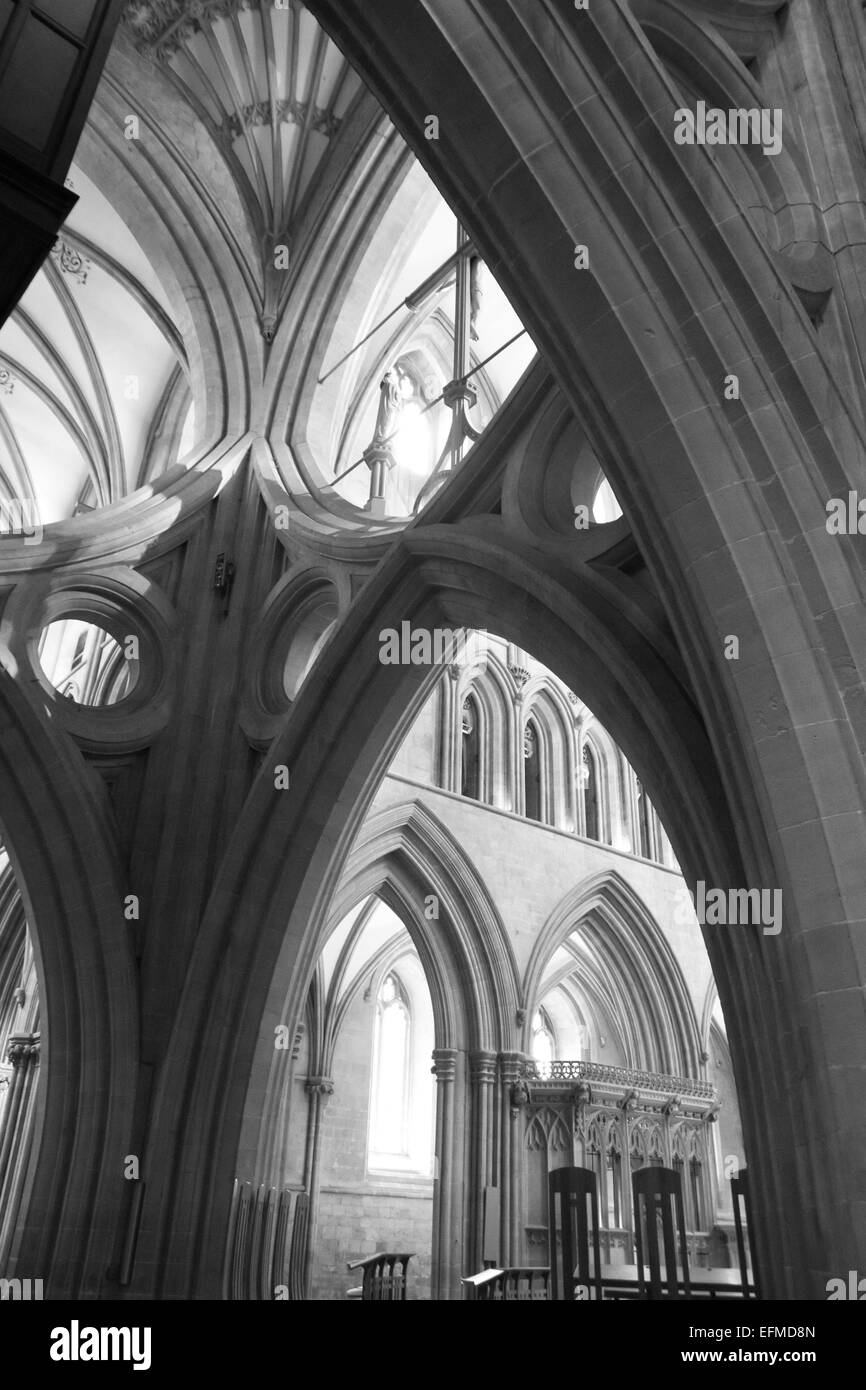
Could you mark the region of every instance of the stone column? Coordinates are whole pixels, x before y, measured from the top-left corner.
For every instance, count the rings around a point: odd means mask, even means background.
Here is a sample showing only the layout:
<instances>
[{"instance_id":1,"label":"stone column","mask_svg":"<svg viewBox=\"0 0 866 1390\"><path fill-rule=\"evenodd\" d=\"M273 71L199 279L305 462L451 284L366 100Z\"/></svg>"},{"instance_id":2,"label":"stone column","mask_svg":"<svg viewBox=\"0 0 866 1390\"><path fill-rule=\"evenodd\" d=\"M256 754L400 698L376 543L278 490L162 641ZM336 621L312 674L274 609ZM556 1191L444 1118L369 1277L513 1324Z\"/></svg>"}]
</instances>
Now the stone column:
<instances>
[{"instance_id":1,"label":"stone column","mask_svg":"<svg viewBox=\"0 0 866 1390\"><path fill-rule=\"evenodd\" d=\"M468 1225L470 1235L467 1264L475 1272L483 1268L484 1225L484 1190L496 1182L496 1111L494 1086L496 1079L496 1053L476 1050L469 1055L470 1095L469 1125L470 1155L470 1172Z\"/></svg>"},{"instance_id":2,"label":"stone column","mask_svg":"<svg viewBox=\"0 0 866 1390\"><path fill-rule=\"evenodd\" d=\"M305 1090L309 1098L308 1122L304 1169L304 1185L309 1197L308 1221L304 1262L304 1296L310 1299L312 1278L312 1255L315 1245L319 1200L319 1182L322 1128L325 1107L329 1098L334 1093L334 1081L327 1076L308 1077L305 1083Z\"/></svg>"},{"instance_id":3,"label":"stone column","mask_svg":"<svg viewBox=\"0 0 866 1390\"><path fill-rule=\"evenodd\" d=\"M451 662L447 667L449 679L440 683L441 712L440 725L440 781L443 789L458 793L461 789L462 755L462 711L458 701L459 684L462 671L459 663Z\"/></svg>"},{"instance_id":4,"label":"stone column","mask_svg":"<svg viewBox=\"0 0 866 1390\"><path fill-rule=\"evenodd\" d=\"M5 1271L27 1175L32 1141L40 1055L40 1033L15 1034L10 1037L7 1055L13 1069L11 1085L6 1100L3 1130L0 1136L0 1270Z\"/></svg>"},{"instance_id":5,"label":"stone column","mask_svg":"<svg viewBox=\"0 0 866 1390\"><path fill-rule=\"evenodd\" d=\"M500 1089L501 1153L500 1175L501 1229L500 1255L504 1265L519 1265L522 1261L523 1232L522 1217L522 1189L524 1134L524 1120L523 1111L527 1097L521 1081L521 1073L524 1060L522 1053L499 1053Z\"/></svg>"},{"instance_id":6,"label":"stone column","mask_svg":"<svg viewBox=\"0 0 866 1390\"><path fill-rule=\"evenodd\" d=\"M626 1232L626 1254L633 1259L635 1250L634 1237L636 1217L633 1206L631 1161L631 1118L637 1099L637 1093L631 1089L617 1104L621 1114L622 1156L622 1224Z\"/></svg>"},{"instance_id":7,"label":"stone column","mask_svg":"<svg viewBox=\"0 0 866 1390\"><path fill-rule=\"evenodd\" d=\"M436 1048L433 1052L433 1072L437 1082L436 1131L433 1210L433 1236L431 1282L432 1300L460 1299L461 1294L460 1278L463 1273L465 1184L471 1169L467 1163L465 1149L466 1128L463 1110L463 1077L459 1051L451 1048Z\"/></svg>"}]
</instances>

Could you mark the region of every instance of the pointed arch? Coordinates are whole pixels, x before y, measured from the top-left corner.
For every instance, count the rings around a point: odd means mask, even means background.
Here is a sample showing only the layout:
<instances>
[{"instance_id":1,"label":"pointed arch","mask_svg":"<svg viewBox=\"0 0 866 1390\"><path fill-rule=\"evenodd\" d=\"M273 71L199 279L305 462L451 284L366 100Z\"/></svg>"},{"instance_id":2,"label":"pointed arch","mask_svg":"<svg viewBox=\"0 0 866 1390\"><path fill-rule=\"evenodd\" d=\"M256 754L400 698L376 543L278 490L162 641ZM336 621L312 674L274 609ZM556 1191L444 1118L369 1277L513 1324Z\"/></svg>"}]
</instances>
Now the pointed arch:
<instances>
[{"instance_id":1,"label":"pointed arch","mask_svg":"<svg viewBox=\"0 0 866 1390\"><path fill-rule=\"evenodd\" d=\"M533 722L539 734L538 750L540 763L540 821L551 826L573 829L575 825L575 792L574 783L575 753L574 714L563 691L548 676L540 676L527 683L523 693L523 716L525 724Z\"/></svg>"},{"instance_id":2,"label":"pointed arch","mask_svg":"<svg viewBox=\"0 0 866 1390\"><path fill-rule=\"evenodd\" d=\"M30 925L39 984L42 1069L26 1201L27 1223L0 1257L9 1273L44 1278L53 1298L78 1297L86 1270L105 1269L114 1258L114 1231L121 1215L122 1196L118 1157L129 1151L138 1060L138 1007L132 946L124 926L122 881L101 802L70 739L39 714L6 671L0 667L0 817L2 833Z\"/></svg>"},{"instance_id":3,"label":"pointed arch","mask_svg":"<svg viewBox=\"0 0 866 1390\"><path fill-rule=\"evenodd\" d=\"M477 696L471 691L463 699L461 707L460 788L461 795L477 801L481 801L481 767L480 763L481 743L480 717Z\"/></svg>"},{"instance_id":4,"label":"pointed arch","mask_svg":"<svg viewBox=\"0 0 866 1390\"><path fill-rule=\"evenodd\" d=\"M328 919L334 926L358 901L375 892L403 921L421 957L433 1000L437 1047L498 1050L511 1046L513 1021L518 1001L518 974L512 948L499 913L478 873L453 835L425 805L416 801L398 804L372 815L347 861ZM438 919L424 916L429 898L437 899Z\"/></svg>"},{"instance_id":5,"label":"pointed arch","mask_svg":"<svg viewBox=\"0 0 866 1390\"><path fill-rule=\"evenodd\" d=\"M659 926L638 894L616 871L606 871L592 877L567 894L547 920L534 945L524 980L523 1005L530 1019L538 1006L545 969L556 949L578 930L590 949L585 967L616 986L606 990L609 1001L620 1000L619 1018L630 1054L625 1065L675 1075L701 1077L702 1043L689 992L678 963Z\"/></svg>"},{"instance_id":6,"label":"pointed arch","mask_svg":"<svg viewBox=\"0 0 866 1390\"><path fill-rule=\"evenodd\" d=\"M462 669L458 686L458 699L461 711L465 698L475 698L479 719L480 801L511 811L515 804L512 780L514 733L514 681L495 651L488 646L483 662L473 663Z\"/></svg>"}]
</instances>

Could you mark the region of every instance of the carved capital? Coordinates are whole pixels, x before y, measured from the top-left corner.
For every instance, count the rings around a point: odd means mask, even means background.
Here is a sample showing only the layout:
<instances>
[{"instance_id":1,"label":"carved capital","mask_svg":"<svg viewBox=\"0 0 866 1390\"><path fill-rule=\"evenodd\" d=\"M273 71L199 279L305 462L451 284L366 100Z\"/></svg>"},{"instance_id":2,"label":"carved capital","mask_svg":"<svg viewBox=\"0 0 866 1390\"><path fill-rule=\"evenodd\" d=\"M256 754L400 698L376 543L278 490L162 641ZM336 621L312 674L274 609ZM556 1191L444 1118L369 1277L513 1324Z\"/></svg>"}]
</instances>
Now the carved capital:
<instances>
[{"instance_id":1,"label":"carved capital","mask_svg":"<svg viewBox=\"0 0 866 1390\"><path fill-rule=\"evenodd\" d=\"M370 444L363 452L363 458L371 470L378 465L384 466L391 470L395 466L396 460L390 445Z\"/></svg>"},{"instance_id":2,"label":"carved capital","mask_svg":"<svg viewBox=\"0 0 866 1390\"><path fill-rule=\"evenodd\" d=\"M335 1087L334 1082L330 1077L308 1077L305 1083L305 1089L308 1095L318 1095L321 1097L326 1098L333 1094Z\"/></svg>"},{"instance_id":3,"label":"carved capital","mask_svg":"<svg viewBox=\"0 0 866 1390\"><path fill-rule=\"evenodd\" d=\"M433 1049L433 1065L431 1069L432 1074L436 1077L437 1083L446 1083L454 1081L456 1074L456 1063L458 1054L456 1049L444 1048Z\"/></svg>"},{"instance_id":4,"label":"carved capital","mask_svg":"<svg viewBox=\"0 0 866 1390\"><path fill-rule=\"evenodd\" d=\"M40 1033L29 1035L24 1034L11 1036L7 1048L7 1059L15 1069L38 1062L40 1055Z\"/></svg>"},{"instance_id":5,"label":"carved capital","mask_svg":"<svg viewBox=\"0 0 866 1390\"><path fill-rule=\"evenodd\" d=\"M486 1084L492 1084L496 1078L496 1054L488 1051L475 1051L470 1054L469 1060L470 1066L470 1078L473 1083Z\"/></svg>"},{"instance_id":6,"label":"carved capital","mask_svg":"<svg viewBox=\"0 0 866 1390\"><path fill-rule=\"evenodd\" d=\"M499 1056L500 1075L503 1083L509 1087L522 1078L524 1072L525 1060L522 1053L514 1052L501 1052Z\"/></svg>"},{"instance_id":7,"label":"carved capital","mask_svg":"<svg viewBox=\"0 0 866 1390\"><path fill-rule=\"evenodd\" d=\"M477 404L477 391L475 387L464 379L456 379L446 384L442 392L442 397L445 405L452 409L462 404L471 409Z\"/></svg>"}]
</instances>

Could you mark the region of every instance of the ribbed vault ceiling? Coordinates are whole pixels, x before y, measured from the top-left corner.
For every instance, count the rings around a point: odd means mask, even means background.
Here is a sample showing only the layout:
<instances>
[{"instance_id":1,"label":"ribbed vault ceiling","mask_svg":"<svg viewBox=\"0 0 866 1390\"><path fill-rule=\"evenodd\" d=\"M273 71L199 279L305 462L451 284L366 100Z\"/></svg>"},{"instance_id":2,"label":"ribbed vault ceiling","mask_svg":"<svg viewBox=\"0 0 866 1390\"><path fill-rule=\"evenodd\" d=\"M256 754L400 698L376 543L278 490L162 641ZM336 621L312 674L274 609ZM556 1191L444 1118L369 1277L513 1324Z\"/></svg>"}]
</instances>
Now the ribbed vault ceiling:
<instances>
[{"instance_id":1,"label":"ribbed vault ceiling","mask_svg":"<svg viewBox=\"0 0 866 1390\"><path fill-rule=\"evenodd\" d=\"M42 525L72 514L78 509L107 505L150 480L178 448L190 408L183 345L163 290L131 232L82 172L74 166L68 183L80 197L50 256L0 334L0 490L6 499L35 499Z\"/></svg>"},{"instance_id":2,"label":"ribbed vault ceiling","mask_svg":"<svg viewBox=\"0 0 866 1390\"><path fill-rule=\"evenodd\" d=\"M199 120L203 122L231 168L261 250L274 301L265 308L275 320L281 283L273 262L279 246L290 247L296 220L315 174L354 97L361 91L360 79L298 0L287 0L286 8L277 8L271 0L200 0L193 5L180 0L136 0L127 7L126 22L141 52L162 65Z\"/></svg>"}]
</instances>

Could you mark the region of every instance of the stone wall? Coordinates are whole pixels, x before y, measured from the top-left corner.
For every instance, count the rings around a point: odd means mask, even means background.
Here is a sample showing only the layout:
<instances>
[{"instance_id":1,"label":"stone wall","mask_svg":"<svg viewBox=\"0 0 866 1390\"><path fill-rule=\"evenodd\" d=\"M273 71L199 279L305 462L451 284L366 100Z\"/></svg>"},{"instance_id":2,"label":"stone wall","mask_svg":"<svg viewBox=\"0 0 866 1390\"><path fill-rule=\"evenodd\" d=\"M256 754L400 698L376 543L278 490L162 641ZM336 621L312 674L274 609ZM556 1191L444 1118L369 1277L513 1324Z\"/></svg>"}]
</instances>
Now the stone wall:
<instances>
[{"instance_id":1,"label":"stone wall","mask_svg":"<svg viewBox=\"0 0 866 1390\"><path fill-rule=\"evenodd\" d=\"M383 1249L418 1253L410 1264L408 1299L430 1299L430 1262L432 1215L432 1183L420 1185L417 1192L408 1194L404 1187L385 1187L354 1190L335 1187L323 1188L321 1193L312 1290L312 1298L323 1300L344 1298L348 1289L361 1283L357 1272L349 1274L345 1264Z\"/></svg>"}]
</instances>

